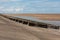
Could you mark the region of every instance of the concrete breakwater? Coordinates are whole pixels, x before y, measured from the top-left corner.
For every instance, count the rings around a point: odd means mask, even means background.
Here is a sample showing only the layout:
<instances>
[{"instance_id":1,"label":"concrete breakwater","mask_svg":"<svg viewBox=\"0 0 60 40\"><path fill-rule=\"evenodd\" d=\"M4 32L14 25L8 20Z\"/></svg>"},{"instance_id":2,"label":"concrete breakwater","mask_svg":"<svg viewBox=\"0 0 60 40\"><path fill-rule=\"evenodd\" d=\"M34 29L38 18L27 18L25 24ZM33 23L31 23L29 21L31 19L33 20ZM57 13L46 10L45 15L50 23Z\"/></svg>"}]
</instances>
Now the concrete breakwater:
<instances>
[{"instance_id":1,"label":"concrete breakwater","mask_svg":"<svg viewBox=\"0 0 60 40\"><path fill-rule=\"evenodd\" d=\"M29 16L28 18L24 17L26 18L22 17L17 17L9 16L1 15L4 17L17 22L27 25L31 26L36 27L49 28L56 29L60 29L60 25L55 22L56 23L51 23L51 21L46 22L48 21L46 21L33 19L29 19Z\"/></svg>"}]
</instances>

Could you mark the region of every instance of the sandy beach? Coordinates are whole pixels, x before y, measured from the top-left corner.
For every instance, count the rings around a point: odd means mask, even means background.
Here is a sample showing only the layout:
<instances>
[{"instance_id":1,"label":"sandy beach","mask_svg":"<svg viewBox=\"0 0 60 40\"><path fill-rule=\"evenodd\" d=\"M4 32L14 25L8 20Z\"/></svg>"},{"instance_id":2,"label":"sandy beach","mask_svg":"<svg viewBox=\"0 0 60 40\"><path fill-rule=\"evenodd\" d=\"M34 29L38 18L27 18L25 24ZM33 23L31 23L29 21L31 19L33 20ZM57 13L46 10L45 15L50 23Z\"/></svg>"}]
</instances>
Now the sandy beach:
<instances>
[{"instance_id":1,"label":"sandy beach","mask_svg":"<svg viewBox=\"0 0 60 40\"><path fill-rule=\"evenodd\" d=\"M12 21L1 16L0 17L0 40L60 40L60 31L59 30L49 29L42 28L38 27L34 27L26 25L13 21Z\"/></svg>"}]
</instances>

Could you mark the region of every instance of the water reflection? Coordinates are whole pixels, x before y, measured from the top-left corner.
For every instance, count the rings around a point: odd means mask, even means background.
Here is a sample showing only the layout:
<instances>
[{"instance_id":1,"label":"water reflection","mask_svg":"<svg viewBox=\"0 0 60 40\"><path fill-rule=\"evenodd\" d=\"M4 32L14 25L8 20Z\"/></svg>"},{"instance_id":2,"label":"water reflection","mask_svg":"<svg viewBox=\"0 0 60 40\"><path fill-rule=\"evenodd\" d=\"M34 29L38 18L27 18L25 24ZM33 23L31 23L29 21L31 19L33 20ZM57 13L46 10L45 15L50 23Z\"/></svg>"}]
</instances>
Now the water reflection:
<instances>
[{"instance_id":1,"label":"water reflection","mask_svg":"<svg viewBox=\"0 0 60 40\"><path fill-rule=\"evenodd\" d=\"M60 21L55 21L43 20L36 19L35 17L27 16L16 16L16 17L25 19L34 21L41 22L42 22L55 25L58 26L60 26Z\"/></svg>"}]
</instances>

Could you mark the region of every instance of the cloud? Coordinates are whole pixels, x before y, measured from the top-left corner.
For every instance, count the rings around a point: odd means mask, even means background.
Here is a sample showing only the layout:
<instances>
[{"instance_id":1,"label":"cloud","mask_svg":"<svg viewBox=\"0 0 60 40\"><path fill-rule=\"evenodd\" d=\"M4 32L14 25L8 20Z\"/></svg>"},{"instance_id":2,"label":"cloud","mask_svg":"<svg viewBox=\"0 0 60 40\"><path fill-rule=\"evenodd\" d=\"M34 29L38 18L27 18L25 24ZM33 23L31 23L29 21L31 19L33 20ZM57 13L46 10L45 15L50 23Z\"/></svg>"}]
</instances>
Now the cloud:
<instances>
[{"instance_id":1,"label":"cloud","mask_svg":"<svg viewBox=\"0 0 60 40\"><path fill-rule=\"evenodd\" d=\"M60 1L54 1L50 0L52 1L48 0L1 0L3 3L4 4L1 3L0 5L4 5L1 7L0 6L1 11L0 9L1 12L6 12L10 13L10 12L14 13L18 13L19 12L20 13L21 12L25 13L23 12L40 12L38 13L43 12L43 13L46 12L59 12L60 10ZM6 3L4 3L4 2L5 2ZM7 4L7 2L8 2L8 3ZM3 8L3 6L4 6L4 7ZM57 9L57 10L56 11L56 9Z\"/></svg>"},{"instance_id":2,"label":"cloud","mask_svg":"<svg viewBox=\"0 0 60 40\"><path fill-rule=\"evenodd\" d=\"M0 0L2 2L10 2L10 1L14 2L19 1L23 1L21 0Z\"/></svg>"},{"instance_id":3,"label":"cloud","mask_svg":"<svg viewBox=\"0 0 60 40\"><path fill-rule=\"evenodd\" d=\"M52 2L48 0L39 0L41 1L37 0L33 1L35 0L27 2L26 3L26 7L24 13L25 11L28 12L40 12L38 13L43 12L55 12L53 13L58 12L59 12L60 8L60 2L54 2L56 1ZM56 9L57 9L57 10L56 11Z\"/></svg>"},{"instance_id":4,"label":"cloud","mask_svg":"<svg viewBox=\"0 0 60 40\"><path fill-rule=\"evenodd\" d=\"M22 8L15 8L15 11L18 12L25 10Z\"/></svg>"},{"instance_id":5,"label":"cloud","mask_svg":"<svg viewBox=\"0 0 60 40\"><path fill-rule=\"evenodd\" d=\"M35 7L33 6L38 7L60 7L60 2L51 2L47 0L43 0L39 1L34 1L25 3L28 5L26 6L32 6ZM42 2L41 3L41 1L42 1Z\"/></svg>"},{"instance_id":6,"label":"cloud","mask_svg":"<svg viewBox=\"0 0 60 40\"><path fill-rule=\"evenodd\" d=\"M17 13L23 11L25 9L18 7L7 7L9 8L4 7L0 7L0 12L4 13L2 12L7 13Z\"/></svg>"}]
</instances>

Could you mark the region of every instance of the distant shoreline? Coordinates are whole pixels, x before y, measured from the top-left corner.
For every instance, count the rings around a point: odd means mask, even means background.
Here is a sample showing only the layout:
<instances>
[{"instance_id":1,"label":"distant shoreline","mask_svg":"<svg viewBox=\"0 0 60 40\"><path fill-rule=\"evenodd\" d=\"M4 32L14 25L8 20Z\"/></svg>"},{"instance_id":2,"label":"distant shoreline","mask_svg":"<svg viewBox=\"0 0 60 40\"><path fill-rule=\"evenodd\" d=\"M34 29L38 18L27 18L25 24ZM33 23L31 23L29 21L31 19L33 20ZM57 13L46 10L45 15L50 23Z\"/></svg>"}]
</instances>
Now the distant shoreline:
<instances>
[{"instance_id":1,"label":"distant shoreline","mask_svg":"<svg viewBox=\"0 0 60 40\"><path fill-rule=\"evenodd\" d=\"M4 15L13 16L29 16L36 17L38 19L47 20L56 21L60 21L60 14L6 14Z\"/></svg>"}]
</instances>

